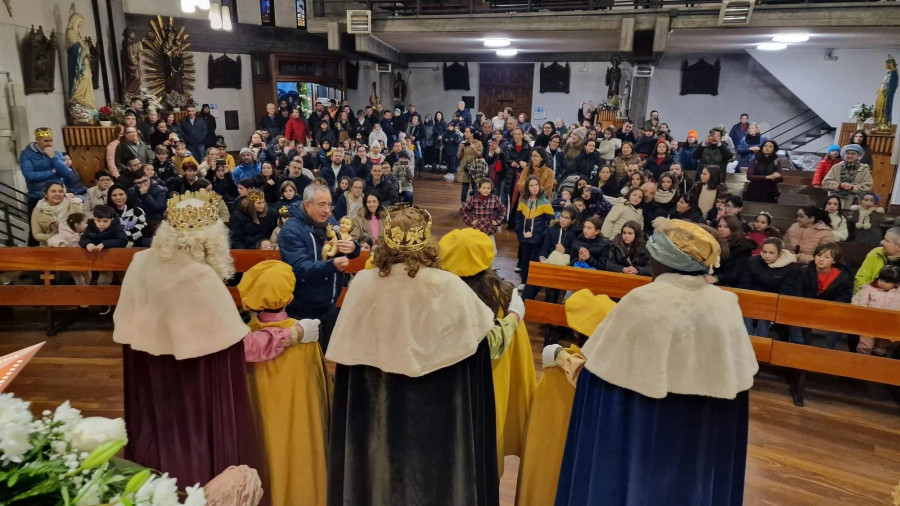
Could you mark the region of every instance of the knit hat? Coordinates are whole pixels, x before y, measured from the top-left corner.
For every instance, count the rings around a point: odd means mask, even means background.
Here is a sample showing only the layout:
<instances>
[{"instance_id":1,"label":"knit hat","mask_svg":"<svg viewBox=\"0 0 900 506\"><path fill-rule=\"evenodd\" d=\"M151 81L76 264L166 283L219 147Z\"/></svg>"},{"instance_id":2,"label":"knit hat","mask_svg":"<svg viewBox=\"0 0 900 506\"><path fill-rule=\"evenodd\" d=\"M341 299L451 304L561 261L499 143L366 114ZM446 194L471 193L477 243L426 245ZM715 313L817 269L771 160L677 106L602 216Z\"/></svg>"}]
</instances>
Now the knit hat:
<instances>
[{"instance_id":1,"label":"knit hat","mask_svg":"<svg viewBox=\"0 0 900 506\"><path fill-rule=\"evenodd\" d=\"M653 259L673 269L684 272L692 272L705 271L710 267L718 267L721 252L721 248L716 238L700 226L694 223L682 220L672 220L665 218L658 218L653 221L654 232L647 243L647 251Z\"/></svg>"},{"instance_id":2,"label":"knit hat","mask_svg":"<svg viewBox=\"0 0 900 506\"><path fill-rule=\"evenodd\" d=\"M848 144L843 147L841 151L841 156L844 157L848 151L856 151L859 155L863 155L864 149L858 144Z\"/></svg>"},{"instance_id":3,"label":"knit hat","mask_svg":"<svg viewBox=\"0 0 900 506\"><path fill-rule=\"evenodd\" d=\"M836 144L833 144L828 147L827 152L829 153L832 151L841 151L841 150L840 146Z\"/></svg>"},{"instance_id":4,"label":"knit hat","mask_svg":"<svg viewBox=\"0 0 900 506\"><path fill-rule=\"evenodd\" d=\"M690 130L688 133L688 137L690 137L692 136L698 139L700 139L696 130Z\"/></svg>"},{"instance_id":5,"label":"knit hat","mask_svg":"<svg viewBox=\"0 0 900 506\"><path fill-rule=\"evenodd\" d=\"M296 281L296 277L291 266L279 260L266 260L255 265L244 274L238 286L238 290L241 296L242 305L245 310L273 310L283 308L291 301Z\"/></svg>"},{"instance_id":6,"label":"knit hat","mask_svg":"<svg viewBox=\"0 0 900 506\"><path fill-rule=\"evenodd\" d=\"M603 294L595 295L588 289L582 289L571 295L564 303L568 327L584 335L591 336L599 325L603 321L616 305L608 296Z\"/></svg>"},{"instance_id":7,"label":"knit hat","mask_svg":"<svg viewBox=\"0 0 900 506\"><path fill-rule=\"evenodd\" d=\"M472 228L454 230L443 236L439 243L439 248L441 256L441 265L443 269L461 277L467 277L480 273L490 267L495 255L493 243L485 233Z\"/></svg>"},{"instance_id":8,"label":"knit hat","mask_svg":"<svg viewBox=\"0 0 900 506\"><path fill-rule=\"evenodd\" d=\"M252 155L253 153L253 152L250 148L246 147L245 147L240 150L240 155L247 153Z\"/></svg>"},{"instance_id":9,"label":"knit hat","mask_svg":"<svg viewBox=\"0 0 900 506\"><path fill-rule=\"evenodd\" d=\"M584 127L578 127L571 132L570 135L573 134L577 135L582 141L586 140L587 136L587 129Z\"/></svg>"}]
</instances>

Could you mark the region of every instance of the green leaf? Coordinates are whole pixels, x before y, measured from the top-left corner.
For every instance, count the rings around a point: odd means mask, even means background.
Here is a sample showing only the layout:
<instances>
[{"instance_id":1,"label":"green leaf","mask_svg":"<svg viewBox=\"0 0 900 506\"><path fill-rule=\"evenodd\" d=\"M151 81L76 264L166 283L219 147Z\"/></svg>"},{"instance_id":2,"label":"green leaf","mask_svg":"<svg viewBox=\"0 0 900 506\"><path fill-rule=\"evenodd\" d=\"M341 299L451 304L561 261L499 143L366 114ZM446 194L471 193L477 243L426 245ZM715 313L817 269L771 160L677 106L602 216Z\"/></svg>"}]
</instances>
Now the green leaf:
<instances>
[{"instance_id":1,"label":"green leaf","mask_svg":"<svg viewBox=\"0 0 900 506\"><path fill-rule=\"evenodd\" d=\"M98 447L84 460L79 468L70 474L73 475L82 471L96 468L108 461L125 446L126 442L122 440L108 442Z\"/></svg>"},{"instance_id":2,"label":"green leaf","mask_svg":"<svg viewBox=\"0 0 900 506\"><path fill-rule=\"evenodd\" d=\"M150 469L146 469L136 474L130 479L125 488L123 495L128 495L136 493L146 482L150 478L151 474Z\"/></svg>"}]
</instances>

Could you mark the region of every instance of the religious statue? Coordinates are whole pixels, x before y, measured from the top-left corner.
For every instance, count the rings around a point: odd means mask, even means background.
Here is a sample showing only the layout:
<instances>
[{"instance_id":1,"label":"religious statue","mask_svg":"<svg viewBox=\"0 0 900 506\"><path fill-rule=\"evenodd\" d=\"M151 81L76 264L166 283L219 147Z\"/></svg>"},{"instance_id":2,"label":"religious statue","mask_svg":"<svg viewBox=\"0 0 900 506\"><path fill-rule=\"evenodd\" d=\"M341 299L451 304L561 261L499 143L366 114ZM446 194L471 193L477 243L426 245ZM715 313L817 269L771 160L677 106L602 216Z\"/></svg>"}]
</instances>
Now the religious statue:
<instances>
[{"instance_id":1,"label":"religious statue","mask_svg":"<svg viewBox=\"0 0 900 506\"><path fill-rule=\"evenodd\" d=\"M121 66L123 74L123 93L126 98L140 97L140 90L142 82L141 58L142 44L137 38L132 28L126 27L123 33L123 40L120 57Z\"/></svg>"},{"instance_id":2,"label":"religious statue","mask_svg":"<svg viewBox=\"0 0 900 506\"><path fill-rule=\"evenodd\" d=\"M91 77L92 89L96 90L99 89L99 80L100 74L99 65L100 61L99 56L99 50L90 37L85 37L84 41L88 49L90 60Z\"/></svg>"},{"instance_id":3,"label":"religious statue","mask_svg":"<svg viewBox=\"0 0 900 506\"><path fill-rule=\"evenodd\" d=\"M29 33L21 41L21 55L24 90L26 95L36 93L48 93L54 91L54 85L56 68L57 46L55 32L51 31L49 39L44 33L41 26L36 30L32 25Z\"/></svg>"},{"instance_id":4,"label":"religious statue","mask_svg":"<svg viewBox=\"0 0 900 506\"><path fill-rule=\"evenodd\" d=\"M72 122L76 124L89 124L95 114L95 108L92 83L92 75L90 63L90 53L89 48L82 36L80 31L84 23L84 17L73 10L70 15L66 31L67 66L69 97L69 111Z\"/></svg>"},{"instance_id":5,"label":"religious statue","mask_svg":"<svg viewBox=\"0 0 900 506\"><path fill-rule=\"evenodd\" d=\"M893 99L898 87L898 75L897 64L893 56L888 55L885 65L887 70L884 76L881 87L877 91L873 114L874 130L879 131L889 131L891 125L892 117Z\"/></svg>"},{"instance_id":6,"label":"religious statue","mask_svg":"<svg viewBox=\"0 0 900 506\"><path fill-rule=\"evenodd\" d=\"M622 76L622 72L620 68L621 59L618 55L614 55L611 60L612 67L607 69L606 78L606 83L608 87L607 98L619 95L620 89L620 81Z\"/></svg>"},{"instance_id":7,"label":"religious statue","mask_svg":"<svg viewBox=\"0 0 900 506\"><path fill-rule=\"evenodd\" d=\"M188 35L183 26L176 25L173 17L169 17L167 22L162 16L158 16L150 22L150 31L145 39L141 41L143 49L142 73L145 84L149 92L159 96L167 92L175 91L181 94L189 94L194 90L195 70L193 56L189 50L191 45Z\"/></svg>"},{"instance_id":8,"label":"religious statue","mask_svg":"<svg viewBox=\"0 0 900 506\"><path fill-rule=\"evenodd\" d=\"M377 84L374 80L372 83L372 93L370 94L369 101L370 105L374 108L378 105L379 99L378 101L377 90Z\"/></svg>"},{"instance_id":9,"label":"religious statue","mask_svg":"<svg viewBox=\"0 0 900 506\"><path fill-rule=\"evenodd\" d=\"M394 100L395 104L401 104L405 103L408 88L407 83L404 79L401 72L397 72L397 77L396 81L394 85Z\"/></svg>"}]
</instances>

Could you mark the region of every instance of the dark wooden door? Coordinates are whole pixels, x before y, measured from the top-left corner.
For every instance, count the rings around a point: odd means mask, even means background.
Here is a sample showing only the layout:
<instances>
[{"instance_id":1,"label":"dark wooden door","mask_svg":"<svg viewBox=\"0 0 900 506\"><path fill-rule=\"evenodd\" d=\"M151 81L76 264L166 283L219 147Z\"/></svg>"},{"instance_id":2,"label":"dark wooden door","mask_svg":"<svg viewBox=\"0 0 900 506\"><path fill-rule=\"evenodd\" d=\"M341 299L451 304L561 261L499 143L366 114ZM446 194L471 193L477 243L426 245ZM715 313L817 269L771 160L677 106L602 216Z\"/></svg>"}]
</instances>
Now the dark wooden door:
<instances>
[{"instance_id":1,"label":"dark wooden door","mask_svg":"<svg viewBox=\"0 0 900 506\"><path fill-rule=\"evenodd\" d=\"M479 74L479 110L485 114L486 118L493 118L498 112L506 107L511 107L516 115L523 112L531 119L532 111L532 99L534 75L534 64L504 63L481 63Z\"/></svg>"}]
</instances>

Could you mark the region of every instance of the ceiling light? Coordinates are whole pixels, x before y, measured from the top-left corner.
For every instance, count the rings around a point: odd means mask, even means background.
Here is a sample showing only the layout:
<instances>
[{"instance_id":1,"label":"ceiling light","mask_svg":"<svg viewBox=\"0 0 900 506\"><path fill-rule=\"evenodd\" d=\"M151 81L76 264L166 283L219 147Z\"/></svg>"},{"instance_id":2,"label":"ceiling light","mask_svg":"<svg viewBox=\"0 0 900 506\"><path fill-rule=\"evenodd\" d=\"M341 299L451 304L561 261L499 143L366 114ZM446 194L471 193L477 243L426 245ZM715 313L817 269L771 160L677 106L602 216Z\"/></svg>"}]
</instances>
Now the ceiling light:
<instances>
[{"instance_id":1,"label":"ceiling light","mask_svg":"<svg viewBox=\"0 0 900 506\"><path fill-rule=\"evenodd\" d=\"M511 43L510 39L502 38L488 38L484 40L484 46L492 48L505 47L509 46Z\"/></svg>"},{"instance_id":2,"label":"ceiling light","mask_svg":"<svg viewBox=\"0 0 900 506\"><path fill-rule=\"evenodd\" d=\"M508 48L506 49L499 49L496 51L496 55L502 57L511 57L517 55L518 51L516 49Z\"/></svg>"},{"instance_id":3,"label":"ceiling light","mask_svg":"<svg viewBox=\"0 0 900 506\"><path fill-rule=\"evenodd\" d=\"M765 42L757 45L756 48L759 50L773 51L776 50L782 50L787 48L787 44L782 43L778 42Z\"/></svg>"},{"instance_id":4,"label":"ceiling light","mask_svg":"<svg viewBox=\"0 0 900 506\"><path fill-rule=\"evenodd\" d=\"M778 34L772 37L772 42L785 43L796 43L805 42L809 40L809 35L804 33L787 33L783 34Z\"/></svg>"}]
</instances>

